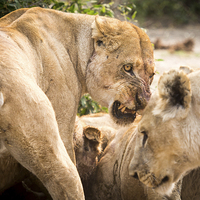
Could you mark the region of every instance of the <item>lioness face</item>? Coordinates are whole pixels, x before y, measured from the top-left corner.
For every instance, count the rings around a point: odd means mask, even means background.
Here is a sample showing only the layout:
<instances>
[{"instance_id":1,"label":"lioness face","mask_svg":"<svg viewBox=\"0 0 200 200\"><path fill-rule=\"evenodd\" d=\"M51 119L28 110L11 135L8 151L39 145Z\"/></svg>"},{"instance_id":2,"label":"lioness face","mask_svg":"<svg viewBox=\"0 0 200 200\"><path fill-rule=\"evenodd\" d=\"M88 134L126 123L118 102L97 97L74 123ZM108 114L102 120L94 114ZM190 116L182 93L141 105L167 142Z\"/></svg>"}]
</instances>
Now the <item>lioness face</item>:
<instances>
[{"instance_id":1,"label":"lioness face","mask_svg":"<svg viewBox=\"0 0 200 200\"><path fill-rule=\"evenodd\" d=\"M188 132L190 128L188 125L188 118L193 119L189 116L191 96L190 82L185 73L173 70L168 73L165 73L160 79L158 85L158 91L153 94L147 106L144 111L144 114L137 128L137 139L133 157L130 163L129 170L129 174L133 176L149 187L153 188L162 194L171 194L174 185L187 170L191 169L192 155L188 152L193 150L190 147L191 139L188 143Z\"/></svg>"},{"instance_id":2,"label":"lioness face","mask_svg":"<svg viewBox=\"0 0 200 200\"><path fill-rule=\"evenodd\" d=\"M134 121L137 111L144 109L151 95L149 87L153 79L154 71L154 61L151 43L147 35L139 28L129 23L106 19L97 17L93 25L93 29L92 36L94 39L95 50L87 69L86 81L88 91L94 99L98 101L102 105L108 107L111 114L116 123L124 125L128 124Z\"/></svg>"}]
</instances>

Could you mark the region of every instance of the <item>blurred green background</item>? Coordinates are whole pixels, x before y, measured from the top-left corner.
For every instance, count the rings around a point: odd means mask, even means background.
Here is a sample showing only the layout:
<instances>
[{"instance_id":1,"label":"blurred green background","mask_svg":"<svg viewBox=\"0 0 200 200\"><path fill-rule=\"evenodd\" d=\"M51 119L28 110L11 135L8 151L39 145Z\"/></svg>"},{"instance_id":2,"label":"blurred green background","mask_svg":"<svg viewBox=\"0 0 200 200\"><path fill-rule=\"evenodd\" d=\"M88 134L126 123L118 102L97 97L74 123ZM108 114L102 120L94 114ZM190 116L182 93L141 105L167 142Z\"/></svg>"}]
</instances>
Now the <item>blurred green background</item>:
<instances>
[{"instance_id":1,"label":"blurred green background","mask_svg":"<svg viewBox=\"0 0 200 200\"><path fill-rule=\"evenodd\" d=\"M77 13L83 13L93 15L98 15L111 17L115 17L121 20L126 20L131 22L136 23L145 28L152 25L173 26L182 26L190 23L194 24L196 23L200 23L200 0L125 0L116 0L112 1L106 0L92 0L94 1L82 0L61 1L55 0L0 0L0 17L2 17L10 12L20 8L34 7L38 6L41 7L54 9L59 10L66 12ZM87 93L81 98L78 110L78 114L79 116L92 113L103 112L108 112L107 108L100 106L97 102L93 101L91 97Z\"/></svg>"}]
</instances>

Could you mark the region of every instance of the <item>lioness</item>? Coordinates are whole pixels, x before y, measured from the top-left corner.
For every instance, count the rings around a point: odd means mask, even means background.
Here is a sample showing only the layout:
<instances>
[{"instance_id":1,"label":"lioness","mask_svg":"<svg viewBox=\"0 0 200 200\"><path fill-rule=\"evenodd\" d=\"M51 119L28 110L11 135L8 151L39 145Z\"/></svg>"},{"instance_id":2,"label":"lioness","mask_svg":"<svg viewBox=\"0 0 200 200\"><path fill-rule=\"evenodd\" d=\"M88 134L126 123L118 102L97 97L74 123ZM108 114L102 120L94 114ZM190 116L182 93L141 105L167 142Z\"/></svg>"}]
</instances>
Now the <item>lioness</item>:
<instances>
[{"instance_id":1,"label":"lioness","mask_svg":"<svg viewBox=\"0 0 200 200\"><path fill-rule=\"evenodd\" d=\"M54 199L84 199L83 189L78 173L74 164L75 160L73 145L73 129L79 101L82 95L87 92L102 105L108 107L115 122L123 125L131 122L135 119L136 111L144 108L150 97L150 91L149 86L152 81L154 73L154 61L151 43L145 32L128 22L122 22L116 19L87 15L66 13L49 9L32 8L30 9L20 9L9 14L0 19L0 137L9 151L16 160L40 179Z\"/></svg>"},{"instance_id":2,"label":"lioness","mask_svg":"<svg viewBox=\"0 0 200 200\"><path fill-rule=\"evenodd\" d=\"M87 200L123 200L168 200L166 199L175 200L180 200L181 184L175 186L177 186L170 197L166 197L165 195L161 195L156 192L152 189L147 187L137 180L130 176L128 170L130 162L134 154L134 148L136 140L136 134L134 130L137 126L139 119L140 121L141 116L138 116L134 122L129 128L125 127L118 129L105 149L97 166L93 171L87 180L87 184L84 184L85 190L85 195Z\"/></svg>"},{"instance_id":3,"label":"lioness","mask_svg":"<svg viewBox=\"0 0 200 200\"><path fill-rule=\"evenodd\" d=\"M136 177L143 183L149 187L153 188L161 194L170 194L175 184L186 172L199 166L200 166L199 158L200 140L200 136L199 132L200 128L199 122L200 116L199 106L200 102L200 91L199 87L200 83L200 71L196 71L187 75L184 71L171 70L171 71L164 73L160 78L158 84L158 90L152 96L144 112L144 114L137 128L137 140L135 149L135 153L129 166L129 174Z\"/></svg>"}]
</instances>

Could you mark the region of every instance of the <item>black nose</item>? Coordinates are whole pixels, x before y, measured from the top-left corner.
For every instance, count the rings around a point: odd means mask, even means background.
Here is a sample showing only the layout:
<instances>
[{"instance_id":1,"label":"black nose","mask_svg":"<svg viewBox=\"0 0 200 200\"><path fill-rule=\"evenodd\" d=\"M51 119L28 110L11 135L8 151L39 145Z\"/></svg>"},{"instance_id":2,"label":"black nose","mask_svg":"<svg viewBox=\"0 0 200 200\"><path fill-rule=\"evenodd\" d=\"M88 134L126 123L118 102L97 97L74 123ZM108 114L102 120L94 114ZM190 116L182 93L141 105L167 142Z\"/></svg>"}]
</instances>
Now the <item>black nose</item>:
<instances>
[{"instance_id":1,"label":"black nose","mask_svg":"<svg viewBox=\"0 0 200 200\"><path fill-rule=\"evenodd\" d=\"M139 179L137 172L135 172L133 176L133 178L137 179L138 181Z\"/></svg>"}]
</instances>

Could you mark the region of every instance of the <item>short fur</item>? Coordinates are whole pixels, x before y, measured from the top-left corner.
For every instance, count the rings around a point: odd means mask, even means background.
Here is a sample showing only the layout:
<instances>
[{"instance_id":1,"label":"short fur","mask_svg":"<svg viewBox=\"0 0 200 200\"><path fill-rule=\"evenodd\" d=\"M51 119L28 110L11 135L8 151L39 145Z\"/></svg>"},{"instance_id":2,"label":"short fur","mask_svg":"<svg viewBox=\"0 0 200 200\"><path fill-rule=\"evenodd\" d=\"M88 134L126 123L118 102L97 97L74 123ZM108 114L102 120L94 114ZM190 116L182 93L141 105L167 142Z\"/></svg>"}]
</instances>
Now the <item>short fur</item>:
<instances>
[{"instance_id":1,"label":"short fur","mask_svg":"<svg viewBox=\"0 0 200 200\"><path fill-rule=\"evenodd\" d=\"M84 199L83 189L80 178L74 164L75 158L73 147L73 132L77 108L82 94L87 92L101 104L107 106L112 110L119 107L112 107L117 100L134 113L129 115L120 111L118 116L113 116L116 122L123 124L131 123L135 119L128 115L135 116L136 111L145 107L150 95L149 83L151 83L154 70L153 50L149 39L145 32L128 22L121 22L115 19L87 15L66 13L49 9L31 8L17 10L0 19L0 89L1 93L0 124L0 137L6 147L15 159L40 179L54 199ZM131 64L135 77L124 71L124 65Z\"/></svg>"},{"instance_id":2,"label":"short fur","mask_svg":"<svg viewBox=\"0 0 200 200\"><path fill-rule=\"evenodd\" d=\"M97 164L98 156L101 152L101 134L100 130L96 127L83 124L77 116L75 124L75 129L73 137L74 148L76 157L76 166L78 170L80 177L82 181L86 181L88 176L91 174L94 168ZM37 187L41 191L48 195L42 184L38 181L34 175L33 175L16 161L6 148L1 144L0 165L0 179L0 195L7 189L18 183L22 181L34 183ZM34 186L29 187L32 189Z\"/></svg>"},{"instance_id":3,"label":"short fur","mask_svg":"<svg viewBox=\"0 0 200 200\"><path fill-rule=\"evenodd\" d=\"M160 194L170 194L174 185L184 174L190 170L200 166L200 159L199 155L200 143L200 132L199 134L200 127L199 123L200 115L199 108L200 91L199 87L200 83L200 71L191 72L188 75L181 71L172 70L162 75L158 84L158 91L153 94L144 112L144 114L138 126L137 133L137 141L135 149L135 153L129 166L129 174L138 176L141 182L148 186L156 189ZM144 139L144 135L147 135L147 139L144 145L141 144ZM176 93L173 92L175 88ZM187 73L190 70L186 70Z\"/></svg>"},{"instance_id":4,"label":"short fur","mask_svg":"<svg viewBox=\"0 0 200 200\"><path fill-rule=\"evenodd\" d=\"M97 166L89 177L87 181L85 192L87 200L120 200L124 199L131 200L168 200L166 199L175 200L180 200L181 185L177 185L177 187L169 198L159 194L150 188L148 188L142 184L138 180L128 175L128 167L132 157L134 154L134 148L136 136L134 130L136 128L141 116L138 116L132 125L128 128L122 128L115 130L115 134L110 140L102 155L100 160L97 165ZM109 125L109 116L104 115L107 119L104 129L112 127L112 123ZM97 124L95 117L93 117L95 126L99 126L101 124ZM90 122L92 125L92 116L89 116ZM87 116L85 117L87 121ZM103 116L100 117L103 118Z\"/></svg>"}]
</instances>

